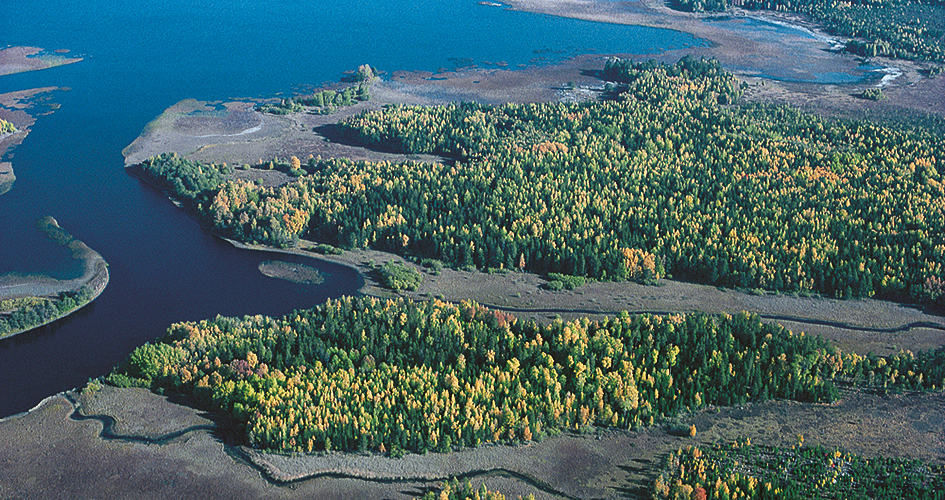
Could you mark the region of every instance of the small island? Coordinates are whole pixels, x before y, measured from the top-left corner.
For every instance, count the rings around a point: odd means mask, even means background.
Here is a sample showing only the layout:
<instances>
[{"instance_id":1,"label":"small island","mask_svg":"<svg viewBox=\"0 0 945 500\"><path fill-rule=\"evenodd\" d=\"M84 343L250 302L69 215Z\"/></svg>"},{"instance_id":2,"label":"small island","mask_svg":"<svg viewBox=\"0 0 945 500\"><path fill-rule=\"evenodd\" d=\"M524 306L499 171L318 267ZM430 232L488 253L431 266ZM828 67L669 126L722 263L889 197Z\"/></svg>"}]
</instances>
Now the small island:
<instances>
[{"instance_id":1,"label":"small island","mask_svg":"<svg viewBox=\"0 0 945 500\"><path fill-rule=\"evenodd\" d=\"M69 57L64 55L70 51L63 49L50 52L38 47L16 46L0 49L0 76L23 72L40 70L82 61L82 57Z\"/></svg>"},{"instance_id":2,"label":"small island","mask_svg":"<svg viewBox=\"0 0 945 500\"><path fill-rule=\"evenodd\" d=\"M84 270L82 276L69 280L59 280L48 276L11 274L0 275L0 339L7 338L50 323L71 314L97 298L107 286L109 280L108 267L102 256L61 228L53 217L44 217L39 222L39 227L51 240L70 249L73 258L81 262Z\"/></svg>"}]
</instances>

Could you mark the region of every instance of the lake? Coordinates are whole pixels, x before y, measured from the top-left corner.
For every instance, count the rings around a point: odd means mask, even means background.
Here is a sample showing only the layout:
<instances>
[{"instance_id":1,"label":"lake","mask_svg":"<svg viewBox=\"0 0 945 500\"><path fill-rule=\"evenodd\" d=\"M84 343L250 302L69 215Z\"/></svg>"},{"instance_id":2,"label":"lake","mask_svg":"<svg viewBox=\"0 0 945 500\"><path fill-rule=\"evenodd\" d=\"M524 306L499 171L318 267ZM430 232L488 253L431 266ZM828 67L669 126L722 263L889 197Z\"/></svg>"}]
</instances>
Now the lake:
<instances>
[{"instance_id":1,"label":"lake","mask_svg":"<svg viewBox=\"0 0 945 500\"><path fill-rule=\"evenodd\" d=\"M37 218L50 214L68 231L104 256L110 265L111 282L102 295L85 309L45 327L0 342L0 417L27 410L44 398L106 373L134 348L161 335L171 323L223 315L280 315L358 290L363 282L354 270L329 263L312 264L328 276L323 285L301 285L265 277L256 268L261 261L302 259L236 249L212 236L158 192L124 171L121 150L135 139L145 125L169 106L187 97L207 100L287 94L299 86L339 80L343 72L366 63L386 71L427 70L502 61L511 67L583 53L651 53L700 45L705 42L677 31L587 22L519 12L478 4L475 0L293 1L241 2L220 0L100 1L51 0L42 2L6 2L0 21L0 45L68 49L83 62L41 71L0 76L0 93L51 85L69 88L52 94L52 101L61 105L51 116L39 116L28 138L10 154L18 181L0 200L0 272L41 272L66 279L80 272L65 250L45 240L36 227Z\"/></svg>"}]
</instances>

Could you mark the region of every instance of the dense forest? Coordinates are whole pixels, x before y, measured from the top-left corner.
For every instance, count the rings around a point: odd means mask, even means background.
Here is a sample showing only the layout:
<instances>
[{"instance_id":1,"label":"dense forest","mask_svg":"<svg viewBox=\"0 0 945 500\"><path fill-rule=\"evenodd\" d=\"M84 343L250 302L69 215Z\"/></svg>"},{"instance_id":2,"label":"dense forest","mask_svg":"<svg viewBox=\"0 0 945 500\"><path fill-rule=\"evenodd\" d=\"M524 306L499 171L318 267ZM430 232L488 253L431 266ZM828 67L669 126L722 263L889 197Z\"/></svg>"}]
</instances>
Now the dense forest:
<instances>
[{"instance_id":1,"label":"dense forest","mask_svg":"<svg viewBox=\"0 0 945 500\"><path fill-rule=\"evenodd\" d=\"M281 187L263 188L244 181L224 180L223 166L203 166L169 155L145 161L146 170L182 197L191 199L209 224L231 238L289 247L302 236L344 248L375 248L413 257L437 259L455 267L512 268L614 280L648 280L665 275L723 286L856 297L945 302L936 287L945 275L945 186L938 170L945 148L943 136L920 126L896 127L868 122L828 120L784 106L720 105L738 99L738 82L715 62L687 58L674 65L612 61L603 72L626 87L618 100L604 102L486 105L467 103L436 107L393 106L356 116L343 124L353 140L405 153L433 153L456 159L447 165L310 159L299 167L307 174Z\"/></svg>"},{"instance_id":2,"label":"dense forest","mask_svg":"<svg viewBox=\"0 0 945 500\"><path fill-rule=\"evenodd\" d=\"M853 40L847 44L847 50L865 56L884 56L905 59L945 62L945 6L941 0L857 0L853 1L833 0L674 0L671 4L685 11L723 11L734 5L745 8L786 11L804 14L825 26L829 31L843 36L860 38L865 41Z\"/></svg>"},{"instance_id":3,"label":"dense forest","mask_svg":"<svg viewBox=\"0 0 945 500\"><path fill-rule=\"evenodd\" d=\"M945 383L945 350L884 358L845 355L819 337L800 336L748 314L722 315L620 316L597 323L585 320L542 326L473 304L345 298L279 318L262 317L224 318L173 325L161 340L138 348L107 378L112 384L142 386L191 395L225 413L245 429L246 440L253 446L282 451L373 450L394 454L477 446L485 443L531 441L567 429L580 430L594 425L627 428L653 424L669 416L711 405L730 405L773 398L828 402L837 396L837 384L857 384L881 391L894 389L937 390Z\"/></svg>"},{"instance_id":4,"label":"dense forest","mask_svg":"<svg viewBox=\"0 0 945 500\"><path fill-rule=\"evenodd\" d=\"M710 499L805 500L813 498L838 498L853 500L945 499L945 467L926 464L919 461L880 457L867 458L819 446L804 446L802 440L790 448L781 449L751 444L747 439L735 443L708 447L687 447L669 455L666 460L665 472L655 480L653 498L657 500L686 499Z\"/></svg>"}]
</instances>

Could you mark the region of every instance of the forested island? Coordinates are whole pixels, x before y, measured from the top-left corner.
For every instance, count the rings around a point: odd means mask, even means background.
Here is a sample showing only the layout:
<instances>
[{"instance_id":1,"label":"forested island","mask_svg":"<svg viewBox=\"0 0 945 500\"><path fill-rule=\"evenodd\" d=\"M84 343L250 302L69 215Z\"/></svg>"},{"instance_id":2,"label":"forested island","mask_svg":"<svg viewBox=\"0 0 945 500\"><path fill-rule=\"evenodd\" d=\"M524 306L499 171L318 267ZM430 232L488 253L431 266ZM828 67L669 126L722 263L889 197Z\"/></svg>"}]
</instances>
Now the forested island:
<instances>
[{"instance_id":1,"label":"forested island","mask_svg":"<svg viewBox=\"0 0 945 500\"><path fill-rule=\"evenodd\" d=\"M31 174L49 174L37 161L69 154L66 183L46 175L41 195L6 197L24 207L61 202L51 187L108 178L81 192L122 194L69 207L74 214L135 199L136 180L90 175L116 148L100 127L122 134L170 96L221 99L180 101L151 122L124 152L126 168L168 194L214 235L269 255L241 253L232 266L198 266L218 242L186 239L195 224L148 220L149 230L116 224L101 227L126 271L123 308L111 300L66 326L7 341L11 351L41 344L92 346L111 363L135 349L107 375L46 399L27 412L0 419L1 496L145 498L389 498L472 499L533 498L944 498L945 407L945 258L943 150L943 8L940 0L869 0L864 2L511 0L506 4L483 1L465 25L476 26L506 9L686 32L640 31L664 42L637 61L584 52L579 37L562 52L528 45L534 30L503 43L507 30L477 41L471 58L398 60L398 48L375 43L356 55L345 49L387 29L384 9L374 10L354 29L318 30L366 12L322 6L318 24L289 31L260 4L246 17L183 4L123 13L138 38L115 81L110 57L56 75L80 91L64 124L96 112L96 95L137 96L141 106L116 108L89 127L51 126L27 154ZM0 332L41 324L100 293L109 274L103 260L89 283L1 281ZM299 299L308 307L317 292L340 281L311 256L353 267L358 295L279 315L217 316L193 313L206 298L228 306L231 291L265 303ZM33 122L6 103L43 104L35 90L1 96L0 147L24 135ZM202 52L189 43L207 19L227 27L260 21L247 39L203 38ZM0 59L42 67L62 59L34 48L0 49ZM340 61L382 63L390 79L365 64L338 82L309 87ZM50 356L81 380L104 373L80 356ZM227 289L165 286L190 278L226 272ZM243 283L279 284L294 297L238 289ZM320 40L345 41L336 51L292 51ZM114 46L86 42L87 50L106 55L128 40L120 29ZM75 23L92 27L106 9L80 10ZM401 23L417 36L388 43L435 40L424 27ZM181 314L158 324L141 303ZM617 45L596 52L635 48L630 28ZM608 29L557 19L585 34ZM68 243L73 238L44 220L47 233ZM498 60L478 50L509 43ZM50 18L13 10L40 26ZM12 297L6 286L38 287ZM83 328L92 317L114 325ZM19 392L39 378L26 374ZM50 131L78 131L55 139Z\"/></svg>"},{"instance_id":2,"label":"forested island","mask_svg":"<svg viewBox=\"0 0 945 500\"><path fill-rule=\"evenodd\" d=\"M786 106L737 104L744 87L715 61L687 57L674 64L611 59L600 73L611 98L600 102L488 105L469 103L430 107L390 106L351 117L341 124L347 140L399 153L440 155L446 163L376 162L294 157L251 165L203 164L170 153L143 161L139 172L177 198L216 232L236 240L288 248L306 238L330 250L369 248L391 252L432 266L540 272L562 288L577 288L585 279L654 282L668 275L721 286L851 298L870 297L943 305L943 185L936 165L945 148L936 119L909 125L823 118ZM796 334L751 314L622 315L601 321L580 320L543 325L471 303L347 298L278 318L257 316L175 324L162 339L138 349L106 379L111 384L184 395L223 413L250 446L281 452L368 451L392 456L536 441L568 431L652 426L701 409L778 399L831 403L844 391L940 391L945 382L942 349L884 357L844 353L820 337ZM789 465L823 450L799 447L789 452L737 444L745 457L780 457L776 465L753 465L752 474L732 476L728 448L680 450L651 488L657 498L688 498L697 491L716 497L802 498L810 475ZM878 477L889 478L863 490L876 497L897 498L941 481L940 468L892 460L866 460L836 450L837 458L858 466L834 475L864 485ZM245 169L280 170L290 175L285 185L267 188L235 177ZM411 289L410 270L389 262L377 270L390 289ZM442 498L500 498L497 493L454 482L439 493ZM717 472L710 477L678 464L685 459ZM851 490L843 483L830 489L846 496ZM695 426L671 431L694 436Z\"/></svg>"}]
</instances>

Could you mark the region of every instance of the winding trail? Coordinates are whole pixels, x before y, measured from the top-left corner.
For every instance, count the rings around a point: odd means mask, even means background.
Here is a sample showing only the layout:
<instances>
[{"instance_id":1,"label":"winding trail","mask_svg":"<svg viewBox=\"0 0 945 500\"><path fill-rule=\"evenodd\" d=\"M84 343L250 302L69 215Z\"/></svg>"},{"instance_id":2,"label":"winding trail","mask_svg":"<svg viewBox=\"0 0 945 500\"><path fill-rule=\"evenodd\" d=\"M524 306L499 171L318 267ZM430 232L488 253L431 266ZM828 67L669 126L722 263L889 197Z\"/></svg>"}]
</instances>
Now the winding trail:
<instances>
[{"instance_id":1,"label":"winding trail","mask_svg":"<svg viewBox=\"0 0 945 500\"><path fill-rule=\"evenodd\" d=\"M91 420L101 422L102 429L98 436L106 440L113 440L154 445L164 445L192 432L203 431L213 432L217 429L217 425L194 425L174 432L163 434L158 437L151 437L136 435L120 434L113 431L117 422L114 417L103 414L94 414L86 415L82 413L82 404L76 400L72 393L68 391L60 394L72 404L73 410L69 416L70 419L78 422Z\"/></svg>"}]
</instances>

